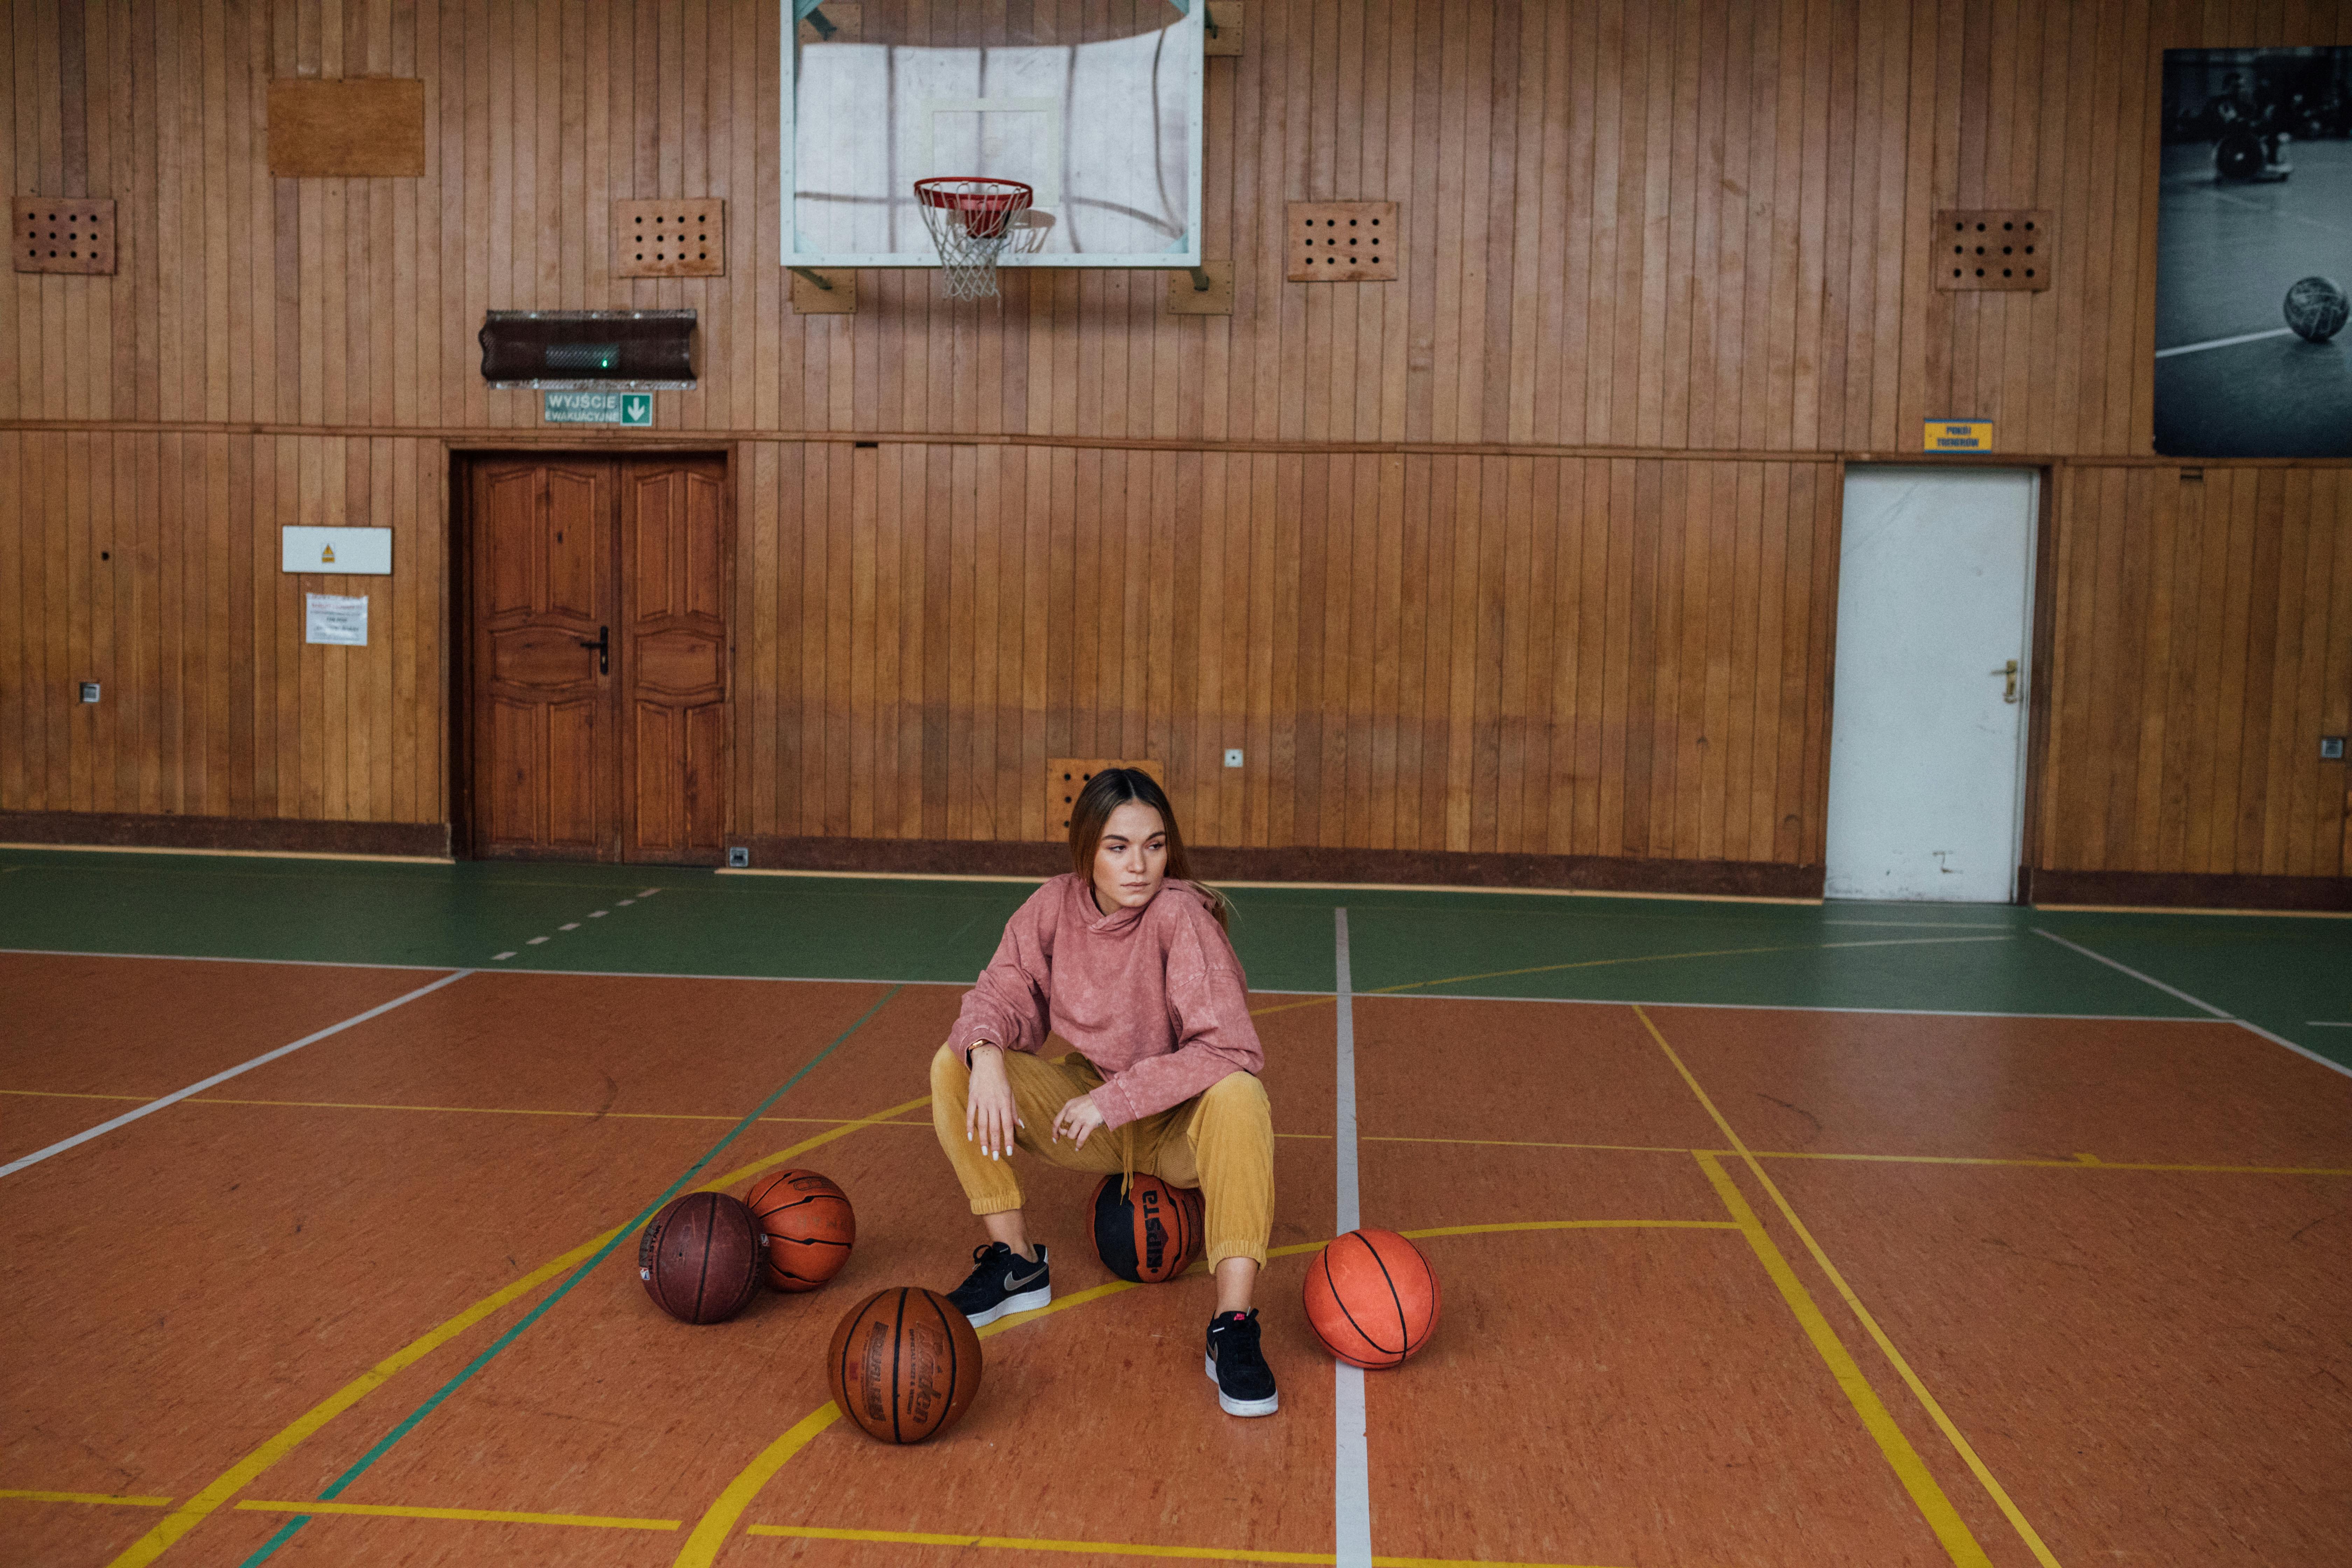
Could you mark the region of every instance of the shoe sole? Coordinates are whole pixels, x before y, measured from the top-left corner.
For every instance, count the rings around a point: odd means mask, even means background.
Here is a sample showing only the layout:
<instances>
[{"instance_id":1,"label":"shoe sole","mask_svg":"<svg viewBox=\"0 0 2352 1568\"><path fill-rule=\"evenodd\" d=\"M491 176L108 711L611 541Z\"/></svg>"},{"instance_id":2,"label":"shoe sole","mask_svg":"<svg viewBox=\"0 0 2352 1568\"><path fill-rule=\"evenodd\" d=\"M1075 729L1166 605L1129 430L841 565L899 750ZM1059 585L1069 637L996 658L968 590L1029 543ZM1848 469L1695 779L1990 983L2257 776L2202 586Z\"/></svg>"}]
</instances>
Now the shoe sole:
<instances>
[{"instance_id":1,"label":"shoe sole","mask_svg":"<svg viewBox=\"0 0 2352 1568\"><path fill-rule=\"evenodd\" d=\"M1051 1298L1050 1286L1042 1286L1034 1289L1007 1298L995 1306L968 1319L974 1329L983 1327L1009 1315L1042 1308L1049 1304Z\"/></svg>"},{"instance_id":2,"label":"shoe sole","mask_svg":"<svg viewBox=\"0 0 2352 1568\"><path fill-rule=\"evenodd\" d=\"M1227 1415L1244 1417L1265 1416L1276 1413L1279 1406L1278 1391L1262 1400L1240 1400L1225 1394L1220 1383L1218 1395L1221 1407ZM1204 1367L1208 1377L1213 1384L1219 1382L1214 1358L1204 1354Z\"/></svg>"}]
</instances>

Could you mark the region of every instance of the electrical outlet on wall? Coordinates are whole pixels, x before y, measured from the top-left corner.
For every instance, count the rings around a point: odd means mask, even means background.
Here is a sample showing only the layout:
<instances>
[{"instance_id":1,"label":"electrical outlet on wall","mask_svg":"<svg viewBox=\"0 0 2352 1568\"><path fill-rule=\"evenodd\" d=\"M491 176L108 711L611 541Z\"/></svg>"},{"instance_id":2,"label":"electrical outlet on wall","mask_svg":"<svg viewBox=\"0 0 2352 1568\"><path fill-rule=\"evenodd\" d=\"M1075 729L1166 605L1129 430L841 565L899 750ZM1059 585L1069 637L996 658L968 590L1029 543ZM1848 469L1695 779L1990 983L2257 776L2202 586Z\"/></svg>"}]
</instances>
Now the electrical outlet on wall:
<instances>
[{"instance_id":1,"label":"electrical outlet on wall","mask_svg":"<svg viewBox=\"0 0 2352 1568\"><path fill-rule=\"evenodd\" d=\"M2345 755L2345 736L2323 736L2320 741L2320 755L2323 760L2343 760Z\"/></svg>"},{"instance_id":2,"label":"electrical outlet on wall","mask_svg":"<svg viewBox=\"0 0 2352 1568\"><path fill-rule=\"evenodd\" d=\"M1244 751L1240 748L1227 748L1223 754L1223 765L1228 768L1241 768L1244 764Z\"/></svg>"},{"instance_id":3,"label":"electrical outlet on wall","mask_svg":"<svg viewBox=\"0 0 2352 1568\"><path fill-rule=\"evenodd\" d=\"M86 704L97 704L100 700L100 683L96 681L86 681L79 683L79 702Z\"/></svg>"}]
</instances>

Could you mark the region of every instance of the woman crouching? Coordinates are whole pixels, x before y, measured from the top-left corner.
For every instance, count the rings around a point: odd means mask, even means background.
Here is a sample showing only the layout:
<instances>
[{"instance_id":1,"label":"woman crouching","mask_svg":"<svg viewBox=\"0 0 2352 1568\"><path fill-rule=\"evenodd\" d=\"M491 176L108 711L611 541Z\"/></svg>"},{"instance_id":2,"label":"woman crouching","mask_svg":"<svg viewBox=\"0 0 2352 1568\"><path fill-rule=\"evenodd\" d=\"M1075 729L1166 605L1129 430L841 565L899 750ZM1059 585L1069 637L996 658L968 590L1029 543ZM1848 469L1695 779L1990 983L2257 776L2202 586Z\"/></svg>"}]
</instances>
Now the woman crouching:
<instances>
[{"instance_id":1,"label":"woman crouching","mask_svg":"<svg viewBox=\"0 0 2352 1568\"><path fill-rule=\"evenodd\" d=\"M1207 1261L1216 1282L1216 1311L1207 1331L1207 1372L1228 1415L1263 1416L1279 1408L1274 1377L1262 1354L1253 1289L1265 1258L1273 1205L1272 1137L1267 1097L1257 1076L1264 1055L1247 1010L1245 977L1224 930L1231 908L1220 893L1191 881L1177 822L1160 787L1141 770L1109 768L1095 775L1079 795L1069 826L1074 871L1047 882L1015 912L932 1066L932 1103L938 1137L991 1241L974 1249L975 1268L950 1298L976 1327L1047 1304L1051 1296L1048 1251L1027 1236L1021 1187L1007 1161L1015 1147L1067 1169L1143 1173L1204 1194ZM1037 1054L1054 1032L1077 1051L1051 1061Z\"/></svg>"}]
</instances>

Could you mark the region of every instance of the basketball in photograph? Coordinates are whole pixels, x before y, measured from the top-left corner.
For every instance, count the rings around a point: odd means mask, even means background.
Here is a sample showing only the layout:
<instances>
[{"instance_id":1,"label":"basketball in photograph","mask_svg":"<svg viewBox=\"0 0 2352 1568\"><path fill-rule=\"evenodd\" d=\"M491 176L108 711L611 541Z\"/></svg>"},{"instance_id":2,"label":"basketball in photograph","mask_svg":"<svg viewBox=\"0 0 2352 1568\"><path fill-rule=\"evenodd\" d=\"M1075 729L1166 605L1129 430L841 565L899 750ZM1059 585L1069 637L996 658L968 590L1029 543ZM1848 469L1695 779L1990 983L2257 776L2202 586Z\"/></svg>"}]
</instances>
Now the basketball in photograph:
<instances>
[{"instance_id":1,"label":"basketball in photograph","mask_svg":"<svg viewBox=\"0 0 2352 1568\"><path fill-rule=\"evenodd\" d=\"M677 1198L658 1212L642 1234L639 1251L640 1278L649 1296L667 1314L694 1325L720 1322L740 1311L757 1290L761 1262L761 1235L749 1207L723 1193L697 1192Z\"/></svg>"},{"instance_id":2,"label":"basketball in photograph","mask_svg":"<svg viewBox=\"0 0 2352 1568\"><path fill-rule=\"evenodd\" d=\"M896 1287L878 1291L856 1304L840 1320L827 1352L827 1374L835 1403L852 1422L878 1441L902 1445L919 1443L951 1426L970 1405L980 1385L982 1363L980 1342L967 1318L943 1296L917 1287Z\"/></svg>"},{"instance_id":3,"label":"basketball in photograph","mask_svg":"<svg viewBox=\"0 0 2352 1568\"><path fill-rule=\"evenodd\" d=\"M2301 279L2290 286L2284 300L2283 312L2289 326L2302 338L2314 342L2326 342L2345 326L2352 307L2344 289L2330 278L2314 275Z\"/></svg>"},{"instance_id":4,"label":"basketball in photograph","mask_svg":"<svg viewBox=\"0 0 2352 1568\"><path fill-rule=\"evenodd\" d=\"M769 1175L754 1184L746 1200L764 1239L764 1278L774 1289L796 1293L814 1289L837 1275L846 1263L856 1235L852 1206L841 1188L822 1173L793 1168Z\"/></svg>"},{"instance_id":5,"label":"basketball in photograph","mask_svg":"<svg viewBox=\"0 0 2352 1568\"><path fill-rule=\"evenodd\" d=\"M1309 1266L1304 1289L1306 1311L1315 1333L1336 1358L1368 1370L1393 1367L1418 1352L1427 1342L1439 1317L1440 1286L1425 1258L1412 1243L1393 1231L1367 1227L1347 1233L1327 1245Z\"/></svg>"},{"instance_id":6,"label":"basketball in photograph","mask_svg":"<svg viewBox=\"0 0 2352 1568\"><path fill-rule=\"evenodd\" d=\"M1115 1173L1100 1178L1090 1199L1090 1235L1098 1260L1112 1273L1128 1281L1157 1284L1179 1276L1197 1258L1202 1245L1203 1200L1197 1189L1176 1187L1149 1174L1136 1173L1125 1196L1121 1194L1122 1177Z\"/></svg>"}]
</instances>

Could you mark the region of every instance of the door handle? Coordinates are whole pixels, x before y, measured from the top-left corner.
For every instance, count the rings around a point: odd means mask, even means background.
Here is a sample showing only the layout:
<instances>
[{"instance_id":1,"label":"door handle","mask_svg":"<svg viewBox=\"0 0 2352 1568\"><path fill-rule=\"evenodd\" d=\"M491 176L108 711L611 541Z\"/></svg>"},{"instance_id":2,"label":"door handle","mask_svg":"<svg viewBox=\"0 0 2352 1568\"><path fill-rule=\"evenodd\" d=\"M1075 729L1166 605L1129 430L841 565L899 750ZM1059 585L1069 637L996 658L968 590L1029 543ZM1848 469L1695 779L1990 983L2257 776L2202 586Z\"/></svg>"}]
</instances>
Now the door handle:
<instances>
[{"instance_id":1,"label":"door handle","mask_svg":"<svg viewBox=\"0 0 2352 1568\"><path fill-rule=\"evenodd\" d=\"M600 626L600 637L593 641L580 639L577 646L596 650L599 656L598 666L600 675L609 675L609 626Z\"/></svg>"},{"instance_id":2,"label":"door handle","mask_svg":"<svg viewBox=\"0 0 2352 1568\"><path fill-rule=\"evenodd\" d=\"M2018 685L2019 661L2013 658L2007 661L2003 667L1990 670L1990 674L2005 677L2004 702L2013 704L2019 700Z\"/></svg>"}]
</instances>

